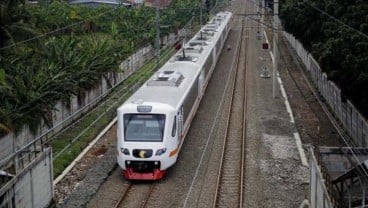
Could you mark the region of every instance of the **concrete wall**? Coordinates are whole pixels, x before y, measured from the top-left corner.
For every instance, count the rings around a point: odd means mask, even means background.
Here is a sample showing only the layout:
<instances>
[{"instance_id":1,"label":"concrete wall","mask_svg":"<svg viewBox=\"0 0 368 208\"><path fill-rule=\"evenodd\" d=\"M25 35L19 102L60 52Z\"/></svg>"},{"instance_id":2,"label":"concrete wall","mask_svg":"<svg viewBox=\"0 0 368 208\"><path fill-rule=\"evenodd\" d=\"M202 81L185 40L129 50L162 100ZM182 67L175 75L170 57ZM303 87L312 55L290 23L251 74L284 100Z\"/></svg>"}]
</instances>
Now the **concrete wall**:
<instances>
[{"instance_id":1,"label":"concrete wall","mask_svg":"<svg viewBox=\"0 0 368 208\"><path fill-rule=\"evenodd\" d=\"M313 151L309 151L310 155L309 161L310 173L310 207L313 208L332 208L334 207L332 203L331 202L328 192L324 183L325 180L323 178L318 164L314 154L313 155Z\"/></svg>"},{"instance_id":2,"label":"concrete wall","mask_svg":"<svg viewBox=\"0 0 368 208\"><path fill-rule=\"evenodd\" d=\"M0 207L32 208L40 208L48 206L53 196L52 169L52 160L51 149L49 148L43 152L38 155L31 163L17 175L13 178L4 186L0 190L0 197L2 197L2 202L0 203Z\"/></svg>"},{"instance_id":3,"label":"concrete wall","mask_svg":"<svg viewBox=\"0 0 368 208\"><path fill-rule=\"evenodd\" d=\"M81 114L96 106L101 99L108 95L111 90L144 65L148 60L152 59L154 52L154 48L150 45L139 50L122 62L119 66L122 72L111 72L107 74L108 79L112 86L108 86L107 81L103 78L101 78L100 84L90 91L86 93L84 97L80 97L72 96L68 103L59 102L55 105L55 109L52 113L53 127L48 129L46 125L41 126L36 134L32 134L27 126L24 129L16 135L12 133L0 138L0 170L4 170L16 176L10 180L1 178L2 182L0 192L0 207L44 207L52 200L52 164L51 151L44 148L45 141L73 122L81 116ZM166 39L165 48L174 44L179 35L175 34L170 34ZM183 29L178 34L186 34L187 30Z\"/></svg>"},{"instance_id":4,"label":"concrete wall","mask_svg":"<svg viewBox=\"0 0 368 208\"><path fill-rule=\"evenodd\" d=\"M0 159L6 158L8 156L12 153L14 152L14 143L13 134L9 134L1 138L0 139Z\"/></svg>"}]
</instances>

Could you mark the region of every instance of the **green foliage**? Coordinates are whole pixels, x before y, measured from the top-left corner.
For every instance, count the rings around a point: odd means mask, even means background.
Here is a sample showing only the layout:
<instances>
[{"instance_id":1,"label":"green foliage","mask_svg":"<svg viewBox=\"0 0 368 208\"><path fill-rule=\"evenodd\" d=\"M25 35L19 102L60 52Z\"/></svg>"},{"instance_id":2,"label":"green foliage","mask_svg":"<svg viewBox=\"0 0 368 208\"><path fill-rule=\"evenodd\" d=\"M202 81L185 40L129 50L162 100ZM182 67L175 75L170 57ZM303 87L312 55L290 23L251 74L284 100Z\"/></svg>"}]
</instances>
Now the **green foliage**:
<instances>
[{"instance_id":1,"label":"green foliage","mask_svg":"<svg viewBox=\"0 0 368 208\"><path fill-rule=\"evenodd\" d=\"M364 112L368 115L368 111L365 107L368 103L368 91L362 89L368 88L368 5L366 1L362 0L353 0L349 1L339 0L329 0L321 1L313 0L299 1L283 0L281 3L281 17L285 30L291 33L305 45L311 52L320 64L323 70L327 73L329 78L336 82L349 99L350 99ZM326 12L331 18L316 9Z\"/></svg>"},{"instance_id":2,"label":"green foliage","mask_svg":"<svg viewBox=\"0 0 368 208\"><path fill-rule=\"evenodd\" d=\"M98 134L115 116L116 109L130 96L130 93L124 93L124 97L121 92L125 92L133 86L142 84L153 74L156 67L156 60L151 60L132 75L120 85L114 89L112 93L108 95L105 102L101 104L77 123L71 128L57 136L51 143L54 155L59 154L64 147L68 145L72 140L80 135L79 139L74 142L69 149L56 158L54 158L53 165L55 179L77 156ZM173 50L167 50L162 53L161 63L164 63L172 56L175 51ZM89 126L90 126L88 130L84 130ZM99 118L98 122L94 121ZM84 132L82 136L80 132ZM91 123L94 123L91 127Z\"/></svg>"},{"instance_id":3,"label":"green foliage","mask_svg":"<svg viewBox=\"0 0 368 208\"><path fill-rule=\"evenodd\" d=\"M86 90L93 88L99 81L104 74L112 69L117 70L118 62L121 57L114 55L118 48L114 45L114 42L105 37L98 37L90 36L81 38L70 36L71 37L50 38L42 48L32 51L19 58L6 60L2 62L5 69L6 76L0 84L1 93L0 97L3 101L0 107L5 111L0 113L0 118L5 118L7 122L5 122L10 129L17 131L27 124L31 124L31 128L34 132L41 122L41 117L50 127L52 124L51 112L57 100L68 100L72 94L79 95Z\"/></svg>"},{"instance_id":4,"label":"green foliage","mask_svg":"<svg viewBox=\"0 0 368 208\"><path fill-rule=\"evenodd\" d=\"M35 29L29 21L30 16L24 5L25 0L2 0L0 3L0 47L4 47L4 46L13 44L18 41L23 39L32 37L38 34Z\"/></svg>"},{"instance_id":5,"label":"green foliage","mask_svg":"<svg viewBox=\"0 0 368 208\"><path fill-rule=\"evenodd\" d=\"M52 110L58 99L68 103L71 95L75 95L81 98L85 95L85 91L95 87L108 72L117 71L119 63L141 46L148 43L153 43L155 39L155 8L145 7L137 9L102 7L93 8L80 5L70 5L62 1L54 1L37 5L26 5L23 0L16 1L5 0L0 3L1 8L0 31L0 47L7 46L30 38L34 39L10 48L0 50L0 97L2 101L0 105L0 134L11 131L17 132L26 125L30 125L32 131L36 131L40 126L41 122L45 121L47 126L52 126ZM162 9L161 24L169 26L161 33L164 35L177 30L192 17L186 13L196 14L193 5L199 4L197 1L187 0L185 1L177 1L166 8Z\"/></svg>"}]
</instances>

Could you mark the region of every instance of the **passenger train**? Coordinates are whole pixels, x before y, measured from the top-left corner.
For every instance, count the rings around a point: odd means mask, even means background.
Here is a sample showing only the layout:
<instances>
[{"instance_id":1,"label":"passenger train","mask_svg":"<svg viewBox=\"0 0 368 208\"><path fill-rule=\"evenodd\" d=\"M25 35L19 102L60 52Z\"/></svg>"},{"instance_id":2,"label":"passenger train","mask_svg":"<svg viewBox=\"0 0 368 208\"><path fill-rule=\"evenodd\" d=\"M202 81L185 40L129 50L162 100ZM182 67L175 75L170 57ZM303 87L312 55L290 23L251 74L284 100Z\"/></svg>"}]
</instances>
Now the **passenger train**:
<instances>
[{"instance_id":1,"label":"passenger train","mask_svg":"<svg viewBox=\"0 0 368 208\"><path fill-rule=\"evenodd\" d=\"M162 178L168 168L175 164L186 134L199 105L201 99L214 69L230 29L230 24L232 17L232 12L221 12L216 15L189 41L166 63L123 104L118 108L117 113L118 124L117 131L117 145L118 153L117 160L119 165L123 171L123 175L126 179L133 180L158 180Z\"/></svg>"}]
</instances>

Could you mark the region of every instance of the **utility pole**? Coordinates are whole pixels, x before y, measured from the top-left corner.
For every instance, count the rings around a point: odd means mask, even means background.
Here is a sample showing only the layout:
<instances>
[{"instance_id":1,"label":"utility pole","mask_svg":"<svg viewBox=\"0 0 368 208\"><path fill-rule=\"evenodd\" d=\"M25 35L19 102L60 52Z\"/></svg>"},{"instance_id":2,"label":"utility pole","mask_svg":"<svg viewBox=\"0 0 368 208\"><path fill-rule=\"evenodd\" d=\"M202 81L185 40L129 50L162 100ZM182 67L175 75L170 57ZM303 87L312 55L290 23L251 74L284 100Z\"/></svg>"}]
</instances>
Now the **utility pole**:
<instances>
[{"instance_id":1,"label":"utility pole","mask_svg":"<svg viewBox=\"0 0 368 208\"><path fill-rule=\"evenodd\" d=\"M156 34L156 52L157 64L157 68L159 68L160 64L160 32L160 0L155 0L156 4L156 16L155 20Z\"/></svg>"},{"instance_id":2,"label":"utility pole","mask_svg":"<svg viewBox=\"0 0 368 208\"><path fill-rule=\"evenodd\" d=\"M202 10L203 2L204 1L200 0L200 30L202 27Z\"/></svg>"},{"instance_id":3,"label":"utility pole","mask_svg":"<svg viewBox=\"0 0 368 208\"><path fill-rule=\"evenodd\" d=\"M277 46L278 42L278 33L279 29L278 20L278 15L279 11L278 6L278 0L274 0L274 5L273 20L274 18L273 25L273 52L274 56L273 67L273 98L277 97L276 96L276 77L278 69L278 50Z\"/></svg>"}]
</instances>

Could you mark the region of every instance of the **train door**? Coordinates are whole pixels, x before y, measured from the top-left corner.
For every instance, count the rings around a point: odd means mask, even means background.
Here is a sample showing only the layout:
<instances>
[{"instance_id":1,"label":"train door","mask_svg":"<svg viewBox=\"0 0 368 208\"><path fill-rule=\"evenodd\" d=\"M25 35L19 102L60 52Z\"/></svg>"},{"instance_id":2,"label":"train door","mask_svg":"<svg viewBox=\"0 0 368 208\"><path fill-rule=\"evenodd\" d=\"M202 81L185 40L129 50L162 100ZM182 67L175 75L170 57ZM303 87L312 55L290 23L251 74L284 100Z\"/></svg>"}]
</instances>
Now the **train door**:
<instances>
[{"instance_id":1,"label":"train door","mask_svg":"<svg viewBox=\"0 0 368 208\"><path fill-rule=\"evenodd\" d=\"M204 82L205 76L204 70L205 71L202 67L199 77L198 82L198 95L201 95L202 90Z\"/></svg>"},{"instance_id":2,"label":"train door","mask_svg":"<svg viewBox=\"0 0 368 208\"><path fill-rule=\"evenodd\" d=\"M183 107L181 107L181 108L178 112L177 118L178 128L178 138L181 140L183 136L184 131L183 128Z\"/></svg>"},{"instance_id":3,"label":"train door","mask_svg":"<svg viewBox=\"0 0 368 208\"><path fill-rule=\"evenodd\" d=\"M224 43L224 36L225 38L224 34L225 32L224 30L220 36L221 44L222 46Z\"/></svg>"},{"instance_id":4,"label":"train door","mask_svg":"<svg viewBox=\"0 0 368 208\"><path fill-rule=\"evenodd\" d=\"M214 48L214 52L212 53L213 55L213 60L215 61L212 61L211 68L215 66L214 65L216 64L217 61L216 54L215 50L216 52L216 48Z\"/></svg>"},{"instance_id":5,"label":"train door","mask_svg":"<svg viewBox=\"0 0 368 208\"><path fill-rule=\"evenodd\" d=\"M217 55L216 47L214 47L212 51L213 56L213 60L216 60L216 53Z\"/></svg>"}]
</instances>

